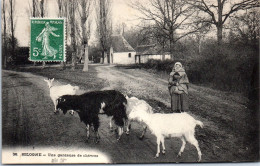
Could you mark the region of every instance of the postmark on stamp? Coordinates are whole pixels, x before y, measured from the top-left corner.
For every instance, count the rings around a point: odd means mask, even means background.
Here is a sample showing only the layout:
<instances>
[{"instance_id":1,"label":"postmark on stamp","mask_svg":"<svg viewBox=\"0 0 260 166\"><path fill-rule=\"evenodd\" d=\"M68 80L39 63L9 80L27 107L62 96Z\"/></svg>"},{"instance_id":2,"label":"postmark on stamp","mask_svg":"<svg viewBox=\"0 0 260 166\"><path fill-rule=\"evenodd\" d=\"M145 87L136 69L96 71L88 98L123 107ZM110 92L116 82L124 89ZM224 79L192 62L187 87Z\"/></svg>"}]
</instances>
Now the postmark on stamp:
<instances>
[{"instance_id":1,"label":"postmark on stamp","mask_svg":"<svg viewBox=\"0 0 260 166\"><path fill-rule=\"evenodd\" d=\"M30 51L30 55L29 60L34 61L57 61L66 61L65 38L66 33L65 28L65 19L63 18L47 19L49 18L31 18L30 22L31 26Z\"/></svg>"}]
</instances>

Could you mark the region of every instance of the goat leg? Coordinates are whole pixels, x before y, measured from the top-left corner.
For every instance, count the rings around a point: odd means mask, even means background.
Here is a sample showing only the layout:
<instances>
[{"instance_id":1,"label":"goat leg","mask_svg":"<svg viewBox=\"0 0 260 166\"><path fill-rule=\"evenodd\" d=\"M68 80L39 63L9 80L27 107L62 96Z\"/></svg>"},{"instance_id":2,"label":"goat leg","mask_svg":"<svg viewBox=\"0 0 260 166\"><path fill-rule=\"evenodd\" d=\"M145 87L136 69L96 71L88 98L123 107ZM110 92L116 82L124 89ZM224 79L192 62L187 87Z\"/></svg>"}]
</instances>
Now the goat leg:
<instances>
[{"instance_id":1,"label":"goat leg","mask_svg":"<svg viewBox=\"0 0 260 166\"><path fill-rule=\"evenodd\" d=\"M113 132L113 128L112 123L113 117L110 118L109 126L110 132Z\"/></svg>"},{"instance_id":2,"label":"goat leg","mask_svg":"<svg viewBox=\"0 0 260 166\"><path fill-rule=\"evenodd\" d=\"M161 140L158 136L157 139L157 152L154 158L158 158L159 157L160 149L160 144Z\"/></svg>"},{"instance_id":3,"label":"goat leg","mask_svg":"<svg viewBox=\"0 0 260 166\"><path fill-rule=\"evenodd\" d=\"M186 136L185 137L187 141L196 147L198 154L198 162L202 161L201 160L201 155L202 157L201 151L199 147L198 141L197 140L194 136L194 131L190 133Z\"/></svg>"},{"instance_id":4,"label":"goat leg","mask_svg":"<svg viewBox=\"0 0 260 166\"><path fill-rule=\"evenodd\" d=\"M125 121L126 131L126 135L129 135L130 131L131 125L129 120L127 120Z\"/></svg>"},{"instance_id":5,"label":"goat leg","mask_svg":"<svg viewBox=\"0 0 260 166\"><path fill-rule=\"evenodd\" d=\"M55 109L54 107L54 114L60 113L59 112L57 109L57 100L54 99L53 101Z\"/></svg>"},{"instance_id":6,"label":"goat leg","mask_svg":"<svg viewBox=\"0 0 260 166\"><path fill-rule=\"evenodd\" d=\"M87 137L86 141L87 143L90 137L90 133L89 130L90 126L88 124L86 127L87 135Z\"/></svg>"},{"instance_id":7,"label":"goat leg","mask_svg":"<svg viewBox=\"0 0 260 166\"><path fill-rule=\"evenodd\" d=\"M96 134L95 140L94 140L96 144L99 143L100 139L100 137L98 131L95 131L95 136Z\"/></svg>"},{"instance_id":8,"label":"goat leg","mask_svg":"<svg viewBox=\"0 0 260 166\"><path fill-rule=\"evenodd\" d=\"M118 127L118 136L117 140L119 141L123 132L123 127Z\"/></svg>"},{"instance_id":9,"label":"goat leg","mask_svg":"<svg viewBox=\"0 0 260 166\"><path fill-rule=\"evenodd\" d=\"M181 136L182 144L181 148L177 156L178 157L180 157L182 153L184 150L186 143L185 139L186 138L182 137Z\"/></svg>"},{"instance_id":10,"label":"goat leg","mask_svg":"<svg viewBox=\"0 0 260 166\"><path fill-rule=\"evenodd\" d=\"M141 140L143 140L144 136L145 132L146 134L147 126L145 124L143 127L143 131L141 136L138 138Z\"/></svg>"},{"instance_id":11,"label":"goat leg","mask_svg":"<svg viewBox=\"0 0 260 166\"><path fill-rule=\"evenodd\" d=\"M162 149L163 147L162 154L164 155L165 154L165 150L164 137L161 137Z\"/></svg>"}]
</instances>

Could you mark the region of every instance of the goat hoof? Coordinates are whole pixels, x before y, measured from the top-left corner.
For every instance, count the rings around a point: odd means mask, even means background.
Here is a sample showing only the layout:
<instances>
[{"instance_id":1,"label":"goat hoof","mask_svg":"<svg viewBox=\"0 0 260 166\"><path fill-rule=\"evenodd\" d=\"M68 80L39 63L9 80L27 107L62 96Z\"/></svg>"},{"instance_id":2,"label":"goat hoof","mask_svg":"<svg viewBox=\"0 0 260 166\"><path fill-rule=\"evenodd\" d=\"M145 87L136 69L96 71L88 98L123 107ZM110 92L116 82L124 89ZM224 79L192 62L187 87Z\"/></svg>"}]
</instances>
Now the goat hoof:
<instances>
[{"instance_id":1,"label":"goat hoof","mask_svg":"<svg viewBox=\"0 0 260 166\"><path fill-rule=\"evenodd\" d=\"M181 157L181 156L180 152L177 156L177 158Z\"/></svg>"},{"instance_id":2,"label":"goat hoof","mask_svg":"<svg viewBox=\"0 0 260 166\"><path fill-rule=\"evenodd\" d=\"M162 151L162 154L165 155L166 151L164 151L166 150Z\"/></svg>"},{"instance_id":3,"label":"goat hoof","mask_svg":"<svg viewBox=\"0 0 260 166\"><path fill-rule=\"evenodd\" d=\"M159 156L159 154L156 154L154 158L158 158Z\"/></svg>"}]
</instances>

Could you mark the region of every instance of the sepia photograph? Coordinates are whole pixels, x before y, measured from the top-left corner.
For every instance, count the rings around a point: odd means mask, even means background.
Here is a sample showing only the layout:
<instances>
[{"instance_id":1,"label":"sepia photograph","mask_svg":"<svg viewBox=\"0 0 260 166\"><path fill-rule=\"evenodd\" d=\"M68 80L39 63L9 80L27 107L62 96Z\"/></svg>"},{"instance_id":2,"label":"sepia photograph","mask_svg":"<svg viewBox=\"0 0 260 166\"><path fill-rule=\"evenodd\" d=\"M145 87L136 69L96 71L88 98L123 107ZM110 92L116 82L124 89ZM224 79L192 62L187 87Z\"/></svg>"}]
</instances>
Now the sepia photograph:
<instances>
[{"instance_id":1,"label":"sepia photograph","mask_svg":"<svg viewBox=\"0 0 260 166\"><path fill-rule=\"evenodd\" d=\"M233 163L259 163L259 72L260 4L259 0L1 0L1 47L2 129L2 164L120 164Z\"/></svg>"}]
</instances>

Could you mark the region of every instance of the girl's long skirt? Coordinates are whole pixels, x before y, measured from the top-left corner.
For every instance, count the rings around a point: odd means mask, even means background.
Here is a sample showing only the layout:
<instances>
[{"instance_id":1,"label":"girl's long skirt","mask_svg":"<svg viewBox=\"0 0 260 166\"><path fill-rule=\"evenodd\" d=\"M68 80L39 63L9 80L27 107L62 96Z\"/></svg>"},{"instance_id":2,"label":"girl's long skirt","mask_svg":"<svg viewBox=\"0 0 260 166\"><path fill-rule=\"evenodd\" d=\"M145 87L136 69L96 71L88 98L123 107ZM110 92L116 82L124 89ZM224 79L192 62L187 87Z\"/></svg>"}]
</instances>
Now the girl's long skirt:
<instances>
[{"instance_id":1,"label":"girl's long skirt","mask_svg":"<svg viewBox=\"0 0 260 166\"><path fill-rule=\"evenodd\" d=\"M188 111L188 106L189 108L188 101L188 95L186 93L180 94L171 93L171 111L174 112L184 112Z\"/></svg>"}]
</instances>

